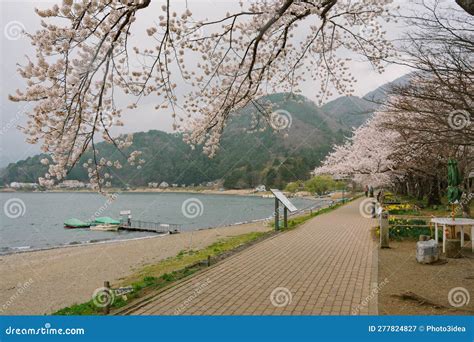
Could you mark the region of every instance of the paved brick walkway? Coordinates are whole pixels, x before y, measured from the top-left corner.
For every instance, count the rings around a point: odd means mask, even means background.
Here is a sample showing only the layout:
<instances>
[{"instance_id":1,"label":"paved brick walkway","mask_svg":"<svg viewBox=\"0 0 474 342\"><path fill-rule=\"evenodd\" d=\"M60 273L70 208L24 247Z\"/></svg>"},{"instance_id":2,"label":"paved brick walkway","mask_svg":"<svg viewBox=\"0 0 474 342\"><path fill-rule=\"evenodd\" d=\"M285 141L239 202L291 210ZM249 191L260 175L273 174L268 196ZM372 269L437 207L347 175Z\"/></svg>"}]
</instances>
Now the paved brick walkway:
<instances>
[{"instance_id":1,"label":"paved brick walkway","mask_svg":"<svg viewBox=\"0 0 474 342\"><path fill-rule=\"evenodd\" d=\"M370 228L375 225L375 221L362 217L359 213L360 199L338 209L312 219L299 228L264 241L251 247L180 283L137 307L128 314L161 315L185 314L190 315L339 315L364 314L377 314L376 277L376 260L377 247L370 235Z\"/></svg>"}]
</instances>

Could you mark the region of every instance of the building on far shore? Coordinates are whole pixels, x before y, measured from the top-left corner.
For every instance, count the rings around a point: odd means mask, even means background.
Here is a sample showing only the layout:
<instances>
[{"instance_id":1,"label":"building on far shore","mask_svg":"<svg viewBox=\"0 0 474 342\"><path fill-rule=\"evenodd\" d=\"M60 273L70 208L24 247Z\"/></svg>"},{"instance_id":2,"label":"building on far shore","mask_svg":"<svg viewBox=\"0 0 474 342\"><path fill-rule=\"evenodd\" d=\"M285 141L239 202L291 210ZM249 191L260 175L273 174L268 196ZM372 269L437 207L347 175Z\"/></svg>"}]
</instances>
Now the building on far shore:
<instances>
[{"instance_id":1,"label":"building on far shore","mask_svg":"<svg viewBox=\"0 0 474 342\"><path fill-rule=\"evenodd\" d=\"M69 189L78 188L85 188L87 185L83 182L76 180L65 180L61 183L59 183L57 187L60 188L65 188Z\"/></svg>"},{"instance_id":2,"label":"building on far shore","mask_svg":"<svg viewBox=\"0 0 474 342\"><path fill-rule=\"evenodd\" d=\"M36 183L32 183L16 182L11 182L10 184L10 188L17 189L36 189L40 186Z\"/></svg>"},{"instance_id":3,"label":"building on far shore","mask_svg":"<svg viewBox=\"0 0 474 342\"><path fill-rule=\"evenodd\" d=\"M256 192L266 192L266 186L262 184L260 185L258 185L255 189Z\"/></svg>"},{"instance_id":4,"label":"building on far shore","mask_svg":"<svg viewBox=\"0 0 474 342\"><path fill-rule=\"evenodd\" d=\"M164 181L160 183L159 186L161 188L168 188L169 186L170 185L166 182Z\"/></svg>"}]
</instances>

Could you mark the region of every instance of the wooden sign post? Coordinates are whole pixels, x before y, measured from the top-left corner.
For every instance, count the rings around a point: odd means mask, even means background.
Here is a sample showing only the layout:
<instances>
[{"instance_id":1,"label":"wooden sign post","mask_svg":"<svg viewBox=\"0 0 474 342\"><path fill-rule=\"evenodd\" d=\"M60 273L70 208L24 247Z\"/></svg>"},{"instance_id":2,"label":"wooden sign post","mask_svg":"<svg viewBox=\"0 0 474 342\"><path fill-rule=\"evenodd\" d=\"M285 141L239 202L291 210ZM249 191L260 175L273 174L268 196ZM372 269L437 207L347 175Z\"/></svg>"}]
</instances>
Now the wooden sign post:
<instances>
[{"instance_id":1,"label":"wooden sign post","mask_svg":"<svg viewBox=\"0 0 474 342\"><path fill-rule=\"evenodd\" d=\"M279 230L279 201L275 196L275 203L274 220L275 230Z\"/></svg>"},{"instance_id":2,"label":"wooden sign post","mask_svg":"<svg viewBox=\"0 0 474 342\"><path fill-rule=\"evenodd\" d=\"M279 203L282 203L284 207L284 227L286 228L288 227L288 223L287 219L288 215L288 209L290 212L294 212L298 210L281 191L277 189L270 189L270 190L273 194L275 197L275 210L274 214L275 218L275 230L279 230Z\"/></svg>"}]
</instances>

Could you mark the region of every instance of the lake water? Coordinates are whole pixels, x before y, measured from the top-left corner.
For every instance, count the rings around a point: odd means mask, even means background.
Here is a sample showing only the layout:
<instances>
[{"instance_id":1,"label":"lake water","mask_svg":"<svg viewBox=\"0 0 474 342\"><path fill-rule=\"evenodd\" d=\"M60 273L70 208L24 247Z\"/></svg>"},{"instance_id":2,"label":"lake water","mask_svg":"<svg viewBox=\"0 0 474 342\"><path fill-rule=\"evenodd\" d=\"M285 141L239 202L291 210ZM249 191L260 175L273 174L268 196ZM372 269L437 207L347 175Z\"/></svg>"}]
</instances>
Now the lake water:
<instances>
[{"instance_id":1,"label":"lake water","mask_svg":"<svg viewBox=\"0 0 474 342\"><path fill-rule=\"evenodd\" d=\"M65 229L62 224L66 219L77 218L86 221L102 216L108 216L118 219L120 210L131 210L133 219L155 222L181 224L181 231L195 230L203 228L224 226L241 222L269 218L274 210L274 199L251 196L213 195L186 193L119 193L113 202L98 194L70 192L71 193L0 193L2 207L0 231L0 255L23 250L41 249L74 244L88 243L109 240L124 240L157 235L153 233L120 231L116 232L102 232L85 229ZM317 200L295 198L291 200L298 209L321 206L324 202Z\"/></svg>"}]
</instances>

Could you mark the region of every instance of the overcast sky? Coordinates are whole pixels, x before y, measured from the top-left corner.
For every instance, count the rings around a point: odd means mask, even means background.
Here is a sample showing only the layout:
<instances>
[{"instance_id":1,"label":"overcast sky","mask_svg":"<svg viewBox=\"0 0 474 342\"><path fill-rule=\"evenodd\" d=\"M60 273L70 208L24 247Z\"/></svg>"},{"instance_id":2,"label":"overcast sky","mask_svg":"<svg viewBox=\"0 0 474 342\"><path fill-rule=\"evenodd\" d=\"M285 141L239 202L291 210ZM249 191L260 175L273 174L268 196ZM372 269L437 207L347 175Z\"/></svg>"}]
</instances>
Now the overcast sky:
<instances>
[{"instance_id":1,"label":"overcast sky","mask_svg":"<svg viewBox=\"0 0 474 342\"><path fill-rule=\"evenodd\" d=\"M40 19L34 12L35 7L45 8L56 2L49 1L8 1L0 0L1 26L1 88L0 111L1 115L0 138L0 167L35 154L39 151L39 145L30 145L25 142L25 136L15 128L26 121L26 116L21 114L26 110L25 105L10 102L7 97L18 88L23 88L23 81L16 73L16 63L24 64L26 55L31 55L33 51L27 38L20 35L13 29L23 28L28 32L35 32L39 27ZM146 131L152 129L171 131L172 120L168 113L159 113L153 109L156 101L150 96L142 101L138 110L131 112L125 112L123 119L125 126L115 133L126 132ZM355 95L362 96L378 87L399 77L408 72L406 68L395 65L388 66L383 74L378 74L365 62L359 57L350 64L351 71L358 81L356 87ZM238 0L189 0L188 4L194 15L211 18L221 15L235 7ZM145 30L154 20L158 12L158 7L162 1L152 0L154 8L148 8L141 13L132 33L136 39L142 34L146 37ZM301 87L303 95L315 101L315 90L318 85L313 82L305 82ZM386 28L389 32L390 37L397 38L402 34L402 26L392 24ZM185 1L173 1L173 6L185 7ZM411 2L398 0L407 4Z\"/></svg>"}]
</instances>

